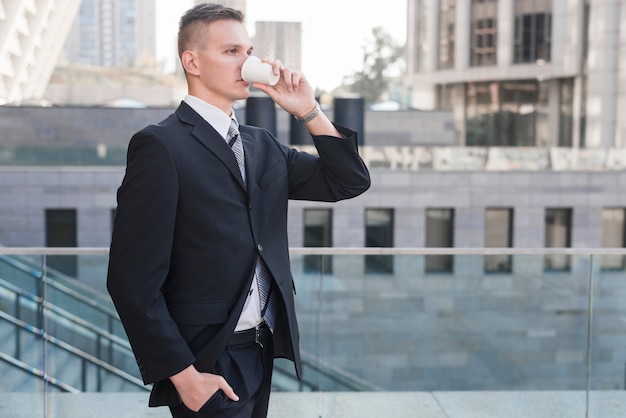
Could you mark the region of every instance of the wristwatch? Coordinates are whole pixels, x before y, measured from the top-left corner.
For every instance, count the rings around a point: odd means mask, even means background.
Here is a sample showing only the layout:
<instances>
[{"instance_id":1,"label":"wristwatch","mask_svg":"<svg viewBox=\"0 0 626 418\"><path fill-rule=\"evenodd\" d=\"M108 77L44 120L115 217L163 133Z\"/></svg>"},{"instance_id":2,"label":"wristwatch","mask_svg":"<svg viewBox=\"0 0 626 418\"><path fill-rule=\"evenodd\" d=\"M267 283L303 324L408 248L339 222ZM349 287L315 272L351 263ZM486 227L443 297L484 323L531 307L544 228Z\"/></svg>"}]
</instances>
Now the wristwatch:
<instances>
[{"instance_id":1,"label":"wristwatch","mask_svg":"<svg viewBox=\"0 0 626 418\"><path fill-rule=\"evenodd\" d=\"M312 120L316 117L317 117L321 109L319 104L316 100L315 104L315 108L309 113L303 117L301 118L296 118L299 122L304 123L308 122Z\"/></svg>"}]
</instances>

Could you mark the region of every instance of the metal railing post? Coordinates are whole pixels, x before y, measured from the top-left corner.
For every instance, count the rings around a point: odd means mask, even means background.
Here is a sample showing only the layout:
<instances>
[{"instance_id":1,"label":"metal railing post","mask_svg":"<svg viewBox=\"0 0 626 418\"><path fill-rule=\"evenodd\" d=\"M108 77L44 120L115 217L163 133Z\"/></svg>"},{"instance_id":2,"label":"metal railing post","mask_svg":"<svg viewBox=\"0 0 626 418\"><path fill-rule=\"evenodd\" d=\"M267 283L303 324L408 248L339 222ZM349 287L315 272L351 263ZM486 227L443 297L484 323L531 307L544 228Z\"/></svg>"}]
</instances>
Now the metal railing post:
<instances>
[{"instance_id":1,"label":"metal railing post","mask_svg":"<svg viewBox=\"0 0 626 418\"><path fill-rule=\"evenodd\" d=\"M15 358L19 360L21 359L21 344L20 339L21 335L19 325L16 324L15 327ZM15 315L17 319L21 319L20 316L20 295L16 293L15 310Z\"/></svg>"}]
</instances>

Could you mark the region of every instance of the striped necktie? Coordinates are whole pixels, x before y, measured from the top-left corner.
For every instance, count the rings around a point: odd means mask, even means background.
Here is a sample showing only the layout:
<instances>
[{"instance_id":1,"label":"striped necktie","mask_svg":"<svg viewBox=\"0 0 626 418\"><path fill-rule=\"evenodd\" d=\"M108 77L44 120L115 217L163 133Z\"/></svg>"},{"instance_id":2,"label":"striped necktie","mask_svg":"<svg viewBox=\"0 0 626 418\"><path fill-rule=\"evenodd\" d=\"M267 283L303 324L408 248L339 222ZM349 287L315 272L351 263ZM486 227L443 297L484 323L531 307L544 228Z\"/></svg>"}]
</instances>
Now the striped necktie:
<instances>
[{"instance_id":1,"label":"striped necktie","mask_svg":"<svg viewBox=\"0 0 626 418\"><path fill-rule=\"evenodd\" d=\"M231 124L228 131L227 136L227 141L231 148L237 160L239 167L240 172L243 180L244 187L248 188L247 187L244 151L238 128L238 124L236 120L231 119Z\"/></svg>"},{"instance_id":2,"label":"striped necktie","mask_svg":"<svg viewBox=\"0 0 626 418\"><path fill-rule=\"evenodd\" d=\"M272 331L274 330L275 322L275 311L276 295L274 291L274 281L264 261L259 257L257 257L257 261L255 269L258 284L260 301L261 303L261 315Z\"/></svg>"},{"instance_id":3,"label":"striped necktie","mask_svg":"<svg viewBox=\"0 0 626 418\"><path fill-rule=\"evenodd\" d=\"M259 292L261 311L261 315L271 329L274 330L275 320L275 311L274 307L276 302L276 296L273 291L274 285L271 274L264 261L259 256L257 258L255 270ZM236 120L231 119L231 125L228 131L227 138L228 143L233 151L237 160L242 177L244 185L247 188L244 151Z\"/></svg>"}]
</instances>

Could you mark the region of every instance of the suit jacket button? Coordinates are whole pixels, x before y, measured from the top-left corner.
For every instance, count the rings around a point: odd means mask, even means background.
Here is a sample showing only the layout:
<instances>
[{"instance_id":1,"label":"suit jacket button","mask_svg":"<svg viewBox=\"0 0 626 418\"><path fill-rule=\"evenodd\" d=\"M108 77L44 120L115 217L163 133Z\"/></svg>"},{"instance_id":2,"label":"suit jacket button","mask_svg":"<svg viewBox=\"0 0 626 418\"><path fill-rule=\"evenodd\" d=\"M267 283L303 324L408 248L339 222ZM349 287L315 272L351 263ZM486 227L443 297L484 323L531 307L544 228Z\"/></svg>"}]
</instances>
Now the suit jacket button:
<instances>
[{"instance_id":1,"label":"suit jacket button","mask_svg":"<svg viewBox=\"0 0 626 418\"><path fill-rule=\"evenodd\" d=\"M258 251L261 252L263 251L263 247L262 244L258 244L257 247Z\"/></svg>"}]
</instances>

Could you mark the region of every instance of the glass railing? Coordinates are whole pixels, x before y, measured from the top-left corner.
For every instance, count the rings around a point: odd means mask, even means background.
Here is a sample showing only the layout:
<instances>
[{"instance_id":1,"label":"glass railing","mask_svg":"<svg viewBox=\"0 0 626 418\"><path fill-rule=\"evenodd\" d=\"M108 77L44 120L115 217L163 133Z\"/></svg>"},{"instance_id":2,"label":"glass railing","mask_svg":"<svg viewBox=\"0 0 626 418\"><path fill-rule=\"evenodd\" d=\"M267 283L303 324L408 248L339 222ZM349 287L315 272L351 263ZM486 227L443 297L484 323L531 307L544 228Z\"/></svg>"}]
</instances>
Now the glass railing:
<instances>
[{"instance_id":1,"label":"glass railing","mask_svg":"<svg viewBox=\"0 0 626 418\"><path fill-rule=\"evenodd\" d=\"M566 391L583 395L581 416L589 416L593 393L626 390L626 272L624 268L626 249L467 249L293 248L291 252L304 373L302 382L296 379L291 362L276 360L273 384L276 392L331 392ZM42 405L41 416L46 416L51 394L66 392L145 392L130 347L108 295L104 291L108 249L0 248L0 376L0 393L30 393ZM49 267L49 258L73 257L78 277L69 277Z\"/></svg>"}]
</instances>

